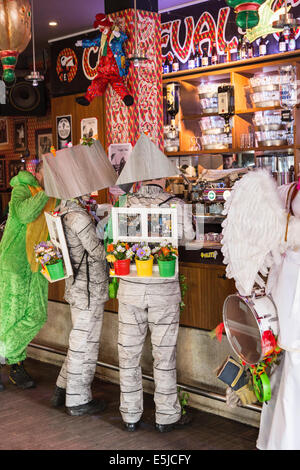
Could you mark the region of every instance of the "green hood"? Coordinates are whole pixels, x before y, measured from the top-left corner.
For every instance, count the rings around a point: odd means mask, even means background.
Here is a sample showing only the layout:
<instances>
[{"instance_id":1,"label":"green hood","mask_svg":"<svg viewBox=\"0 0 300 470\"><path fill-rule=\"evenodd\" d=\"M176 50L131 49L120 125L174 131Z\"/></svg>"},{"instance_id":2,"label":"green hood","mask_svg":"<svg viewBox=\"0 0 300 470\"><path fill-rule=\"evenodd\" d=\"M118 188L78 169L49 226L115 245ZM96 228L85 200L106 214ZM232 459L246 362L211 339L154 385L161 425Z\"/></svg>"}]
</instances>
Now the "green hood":
<instances>
[{"instance_id":1,"label":"green hood","mask_svg":"<svg viewBox=\"0 0 300 470\"><path fill-rule=\"evenodd\" d=\"M27 171L19 171L19 173L10 180L10 184L13 188L14 187L20 184L26 184L31 186L35 186L35 187L39 186L39 184L37 180L33 174Z\"/></svg>"}]
</instances>

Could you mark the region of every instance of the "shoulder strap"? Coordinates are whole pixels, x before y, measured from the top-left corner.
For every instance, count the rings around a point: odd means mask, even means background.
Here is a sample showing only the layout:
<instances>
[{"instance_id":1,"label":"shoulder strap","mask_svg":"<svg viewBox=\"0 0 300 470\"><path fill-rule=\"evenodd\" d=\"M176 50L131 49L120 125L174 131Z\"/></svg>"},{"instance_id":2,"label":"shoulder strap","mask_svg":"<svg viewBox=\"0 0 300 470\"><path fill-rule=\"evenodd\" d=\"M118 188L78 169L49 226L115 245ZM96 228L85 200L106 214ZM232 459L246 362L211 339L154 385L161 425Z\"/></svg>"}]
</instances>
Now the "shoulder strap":
<instances>
[{"instance_id":1,"label":"shoulder strap","mask_svg":"<svg viewBox=\"0 0 300 470\"><path fill-rule=\"evenodd\" d=\"M294 199L298 192L297 186L297 182L296 182L292 184L291 185L287 194L285 207L288 213L287 215L287 219L285 235L285 242L287 241L288 229L289 220L291 215L294 216L294 214L292 208L292 203Z\"/></svg>"}]
</instances>

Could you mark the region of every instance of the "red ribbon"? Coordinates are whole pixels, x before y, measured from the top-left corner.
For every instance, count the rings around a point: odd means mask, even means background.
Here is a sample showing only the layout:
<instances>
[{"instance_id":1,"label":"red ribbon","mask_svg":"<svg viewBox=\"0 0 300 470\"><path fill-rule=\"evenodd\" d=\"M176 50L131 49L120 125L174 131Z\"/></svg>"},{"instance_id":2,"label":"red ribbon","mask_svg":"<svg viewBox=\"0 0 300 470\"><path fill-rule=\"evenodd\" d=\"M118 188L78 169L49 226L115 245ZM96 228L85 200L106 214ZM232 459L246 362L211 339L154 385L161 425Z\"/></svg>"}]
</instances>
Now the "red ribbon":
<instances>
[{"instance_id":1,"label":"red ribbon","mask_svg":"<svg viewBox=\"0 0 300 470\"><path fill-rule=\"evenodd\" d=\"M217 326L215 330L216 336L216 337L220 343L222 340L222 335L224 328L224 324L223 322L218 325Z\"/></svg>"}]
</instances>

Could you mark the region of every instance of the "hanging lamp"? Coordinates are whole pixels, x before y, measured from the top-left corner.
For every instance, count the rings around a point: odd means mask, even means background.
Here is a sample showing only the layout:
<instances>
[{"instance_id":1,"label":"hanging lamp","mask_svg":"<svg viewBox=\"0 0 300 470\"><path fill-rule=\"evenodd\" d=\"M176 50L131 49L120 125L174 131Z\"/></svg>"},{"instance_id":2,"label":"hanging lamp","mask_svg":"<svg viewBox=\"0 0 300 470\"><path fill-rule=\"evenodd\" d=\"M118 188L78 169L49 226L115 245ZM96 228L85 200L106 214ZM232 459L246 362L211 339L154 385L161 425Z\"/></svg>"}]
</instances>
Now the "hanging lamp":
<instances>
[{"instance_id":1,"label":"hanging lamp","mask_svg":"<svg viewBox=\"0 0 300 470\"><path fill-rule=\"evenodd\" d=\"M30 81L32 82L32 86L38 86L39 82L43 81L44 80L44 76L39 73L41 72L36 71L35 49L35 45L34 24L33 4L33 0L31 0L31 11L32 31L32 44L33 64L33 70L30 74L25 77L25 80Z\"/></svg>"},{"instance_id":2,"label":"hanging lamp","mask_svg":"<svg viewBox=\"0 0 300 470\"><path fill-rule=\"evenodd\" d=\"M133 62L134 67L138 67L140 63L141 62L149 60L147 57L144 57L140 55L138 48L138 43L137 39L138 37L137 18L137 13L136 0L134 0L134 51L132 55L128 57L128 60Z\"/></svg>"},{"instance_id":3,"label":"hanging lamp","mask_svg":"<svg viewBox=\"0 0 300 470\"><path fill-rule=\"evenodd\" d=\"M288 12L287 0L285 0L284 5L285 12L281 15L279 16L278 20L277 20L272 23L272 27L278 29L290 30L300 25L300 21L296 18L294 18L293 14Z\"/></svg>"}]
</instances>

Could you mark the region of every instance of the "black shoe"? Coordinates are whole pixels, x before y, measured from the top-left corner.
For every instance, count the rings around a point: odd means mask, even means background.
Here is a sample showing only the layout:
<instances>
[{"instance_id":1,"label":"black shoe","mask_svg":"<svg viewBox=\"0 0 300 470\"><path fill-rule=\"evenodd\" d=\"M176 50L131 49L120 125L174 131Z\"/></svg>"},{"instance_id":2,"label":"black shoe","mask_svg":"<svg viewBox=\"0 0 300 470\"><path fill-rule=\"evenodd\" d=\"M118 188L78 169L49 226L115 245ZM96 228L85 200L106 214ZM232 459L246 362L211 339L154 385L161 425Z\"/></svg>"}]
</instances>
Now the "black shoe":
<instances>
[{"instance_id":1,"label":"black shoe","mask_svg":"<svg viewBox=\"0 0 300 470\"><path fill-rule=\"evenodd\" d=\"M126 431L131 432L137 431L136 430L139 426L140 425L140 421L139 421L135 423L131 423L123 422L124 426Z\"/></svg>"},{"instance_id":2,"label":"black shoe","mask_svg":"<svg viewBox=\"0 0 300 470\"><path fill-rule=\"evenodd\" d=\"M123 102L124 102L127 107L128 105L128 107L132 105L134 101L133 97L131 95L127 95L123 98Z\"/></svg>"},{"instance_id":3,"label":"black shoe","mask_svg":"<svg viewBox=\"0 0 300 470\"><path fill-rule=\"evenodd\" d=\"M186 415L183 415L177 422L169 424L164 424L166 425L156 423L155 425L155 429L160 432L169 432L176 429L181 429L182 427L183 426L191 423L191 418Z\"/></svg>"},{"instance_id":4,"label":"black shoe","mask_svg":"<svg viewBox=\"0 0 300 470\"><path fill-rule=\"evenodd\" d=\"M20 388L24 390L25 389L33 388L35 387L35 383L31 376L28 374L24 367L23 362L18 362L17 364L13 364L10 366L9 379L11 382Z\"/></svg>"},{"instance_id":5,"label":"black shoe","mask_svg":"<svg viewBox=\"0 0 300 470\"><path fill-rule=\"evenodd\" d=\"M93 400L88 403L83 405L82 405L71 407L66 407L66 412L71 416L79 416L87 414L91 415L96 414L103 411L106 407L106 402L103 400Z\"/></svg>"},{"instance_id":6,"label":"black shoe","mask_svg":"<svg viewBox=\"0 0 300 470\"><path fill-rule=\"evenodd\" d=\"M52 397L51 400L51 405L54 407L59 407L65 404L66 390L57 386L56 386Z\"/></svg>"},{"instance_id":7,"label":"black shoe","mask_svg":"<svg viewBox=\"0 0 300 470\"><path fill-rule=\"evenodd\" d=\"M90 101L83 96L81 97L77 97L76 100L77 103L83 106L88 106L90 105Z\"/></svg>"}]
</instances>

